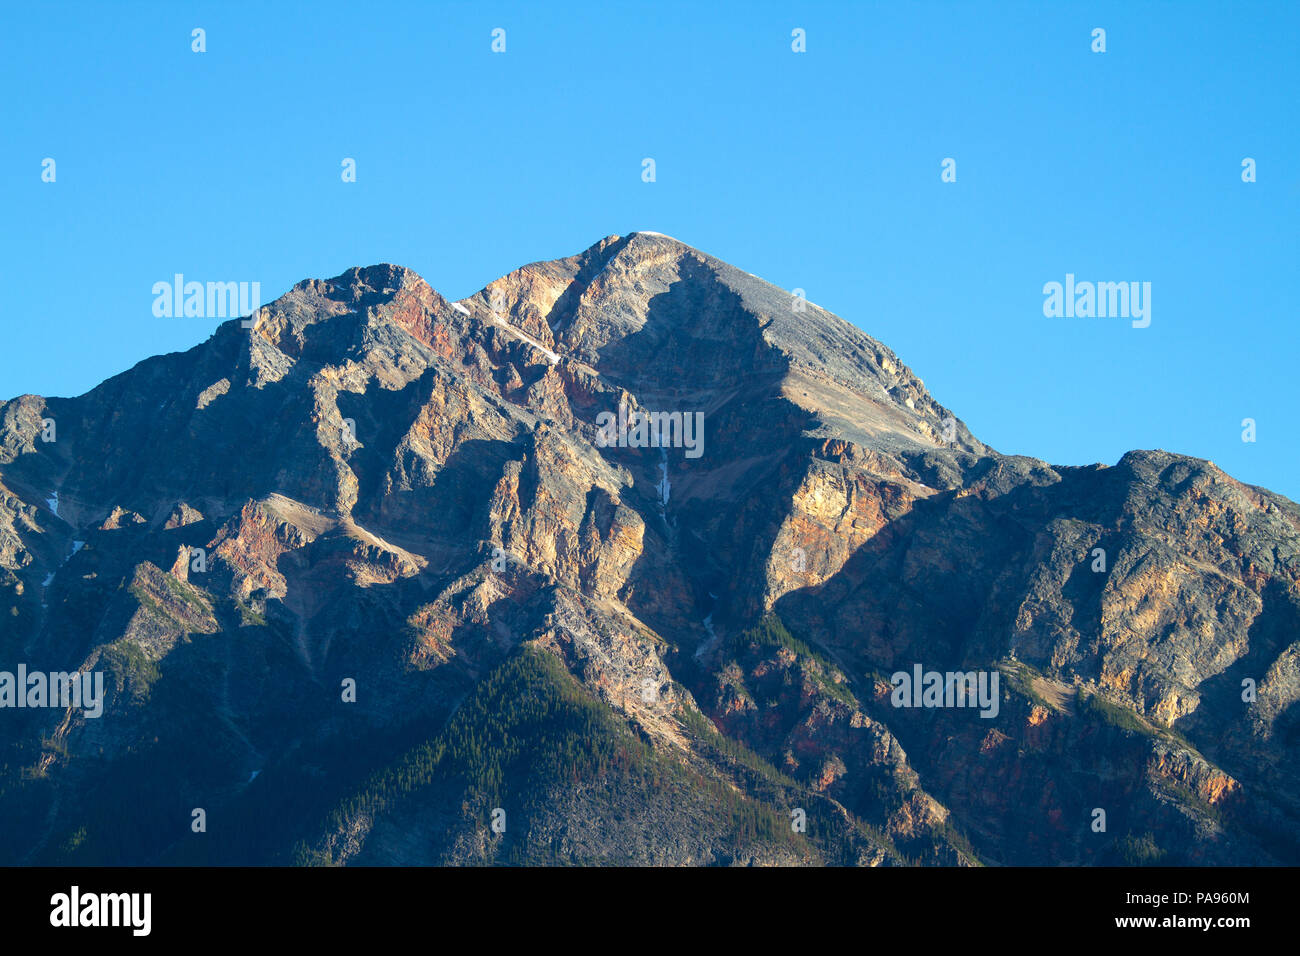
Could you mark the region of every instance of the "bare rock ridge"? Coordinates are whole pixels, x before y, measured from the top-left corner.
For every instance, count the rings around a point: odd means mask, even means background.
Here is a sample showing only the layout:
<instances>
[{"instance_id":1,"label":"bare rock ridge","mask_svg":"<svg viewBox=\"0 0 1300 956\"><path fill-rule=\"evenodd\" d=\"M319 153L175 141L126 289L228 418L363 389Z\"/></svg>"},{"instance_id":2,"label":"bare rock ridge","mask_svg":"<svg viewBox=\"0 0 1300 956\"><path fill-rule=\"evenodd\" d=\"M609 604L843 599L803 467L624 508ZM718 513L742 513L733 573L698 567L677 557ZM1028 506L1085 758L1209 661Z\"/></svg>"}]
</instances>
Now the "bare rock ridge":
<instances>
[{"instance_id":1,"label":"bare rock ridge","mask_svg":"<svg viewBox=\"0 0 1300 956\"><path fill-rule=\"evenodd\" d=\"M0 707L0 863L300 863L1011 864L1300 863L1300 780L1294 767L1300 691L1300 508L1276 493L1239 483L1208 462L1159 451L1132 451L1113 466L1063 467L1000 454L979 441L886 346L827 311L664 235L609 236L576 256L527 265L452 303L409 269L383 264L307 282L189 351L150 358L77 398L19 397L0 404L0 671L104 673L102 715L77 707ZM967 707L896 707L890 676L917 666L998 676L996 714ZM620 409L677 416L669 447L608 438ZM207 809L208 832L191 830L192 808Z\"/></svg>"}]
</instances>

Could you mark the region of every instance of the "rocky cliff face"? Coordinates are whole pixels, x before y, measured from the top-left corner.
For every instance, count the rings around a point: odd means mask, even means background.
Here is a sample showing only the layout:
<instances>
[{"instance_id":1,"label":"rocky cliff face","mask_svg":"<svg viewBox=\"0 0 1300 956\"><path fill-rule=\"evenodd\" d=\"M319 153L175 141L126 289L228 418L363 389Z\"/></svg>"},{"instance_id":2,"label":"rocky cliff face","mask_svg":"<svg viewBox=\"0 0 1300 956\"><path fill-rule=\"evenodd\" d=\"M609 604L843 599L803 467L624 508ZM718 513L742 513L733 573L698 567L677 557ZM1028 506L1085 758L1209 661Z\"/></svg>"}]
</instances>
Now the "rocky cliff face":
<instances>
[{"instance_id":1,"label":"rocky cliff face","mask_svg":"<svg viewBox=\"0 0 1300 956\"><path fill-rule=\"evenodd\" d=\"M890 350L835 316L664 235L609 237L575 257L525 266L461 302L448 302L412 271L384 264L306 283L188 352L151 358L78 399L20 397L0 405L0 670L104 673L103 716L72 707L0 708L0 860L12 863L872 863L1300 863L1300 781L1293 766L1300 690L1300 509L1286 498L1234 481L1210 463L1157 451L1129 453L1113 467L1065 468L999 454L978 441ZM915 668L997 676L995 714L960 706L900 707L892 676Z\"/></svg>"}]
</instances>

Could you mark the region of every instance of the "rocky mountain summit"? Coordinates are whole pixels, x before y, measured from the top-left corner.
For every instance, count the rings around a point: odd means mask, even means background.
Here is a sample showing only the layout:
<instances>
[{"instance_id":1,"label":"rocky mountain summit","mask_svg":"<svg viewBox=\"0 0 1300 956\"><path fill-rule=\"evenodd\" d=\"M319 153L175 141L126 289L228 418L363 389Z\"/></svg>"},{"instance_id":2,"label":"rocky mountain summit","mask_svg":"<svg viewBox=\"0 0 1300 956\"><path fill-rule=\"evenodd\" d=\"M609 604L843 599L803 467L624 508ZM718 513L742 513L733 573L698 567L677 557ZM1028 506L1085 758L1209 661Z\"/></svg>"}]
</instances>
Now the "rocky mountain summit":
<instances>
[{"instance_id":1,"label":"rocky mountain summit","mask_svg":"<svg viewBox=\"0 0 1300 956\"><path fill-rule=\"evenodd\" d=\"M1172 864L1300 864L1300 783L1295 766L1300 688L1300 507L1200 460L1159 451L1132 451L1113 466L1059 467L985 447L889 349L835 315L671 238L643 231L516 271L453 303L408 269L384 264L306 282L187 352L153 357L75 399L22 396L0 404L0 671L104 673L102 716L71 706L0 706L0 862L36 864ZM916 669L995 677L997 707L901 706L894 676Z\"/></svg>"}]
</instances>

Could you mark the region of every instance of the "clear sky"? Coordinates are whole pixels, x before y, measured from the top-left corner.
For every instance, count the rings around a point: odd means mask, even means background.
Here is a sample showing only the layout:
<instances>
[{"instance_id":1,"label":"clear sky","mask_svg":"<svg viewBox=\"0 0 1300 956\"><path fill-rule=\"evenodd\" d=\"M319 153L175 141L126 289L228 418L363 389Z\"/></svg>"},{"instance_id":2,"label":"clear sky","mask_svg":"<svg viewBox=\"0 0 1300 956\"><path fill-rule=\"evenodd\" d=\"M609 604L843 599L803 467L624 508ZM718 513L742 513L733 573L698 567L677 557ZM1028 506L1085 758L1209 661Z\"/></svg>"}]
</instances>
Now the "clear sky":
<instances>
[{"instance_id":1,"label":"clear sky","mask_svg":"<svg viewBox=\"0 0 1300 956\"><path fill-rule=\"evenodd\" d=\"M300 280L386 260L412 267L448 298L462 298L520 264L575 253L604 236L642 229L665 232L833 310L897 351L934 393L992 447L1066 464L1113 462L1128 448L1162 448L1213 460L1235 476L1300 499L1296 308L1300 264L1299 3L956 3L632 2L500 3L121 3L9 5L0 41L3 328L0 394L75 395L152 354L189 348L221 320L154 317L152 285L179 273L199 281L258 281L268 302ZM1043 285L1076 280L1151 282L1151 325L1140 330L1123 318L1045 318ZM941 182L941 160L955 158L957 182ZM1257 442L1242 442L1242 418L1257 420ZM805 29L807 53L791 52L793 28ZM357 182L341 181L343 158L356 159ZM206 53L191 52L193 28L206 30ZM506 29L506 53L490 51L495 27ZM655 158L657 182L642 182L644 157ZM1242 182L1243 158L1255 159L1257 182ZM1094 28L1106 29L1106 53L1092 52ZM55 159L55 183L41 181L44 158Z\"/></svg>"}]
</instances>

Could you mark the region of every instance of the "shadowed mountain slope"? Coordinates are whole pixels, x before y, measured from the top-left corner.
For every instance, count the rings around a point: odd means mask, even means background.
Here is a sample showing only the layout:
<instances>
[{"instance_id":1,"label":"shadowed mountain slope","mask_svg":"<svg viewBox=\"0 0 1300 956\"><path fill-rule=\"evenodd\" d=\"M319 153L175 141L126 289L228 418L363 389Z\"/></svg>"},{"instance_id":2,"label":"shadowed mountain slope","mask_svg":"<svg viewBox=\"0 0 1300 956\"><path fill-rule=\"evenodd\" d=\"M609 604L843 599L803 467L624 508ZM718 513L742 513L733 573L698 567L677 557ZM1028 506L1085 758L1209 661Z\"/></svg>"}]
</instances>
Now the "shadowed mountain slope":
<instances>
[{"instance_id":1,"label":"shadowed mountain slope","mask_svg":"<svg viewBox=\"0 0 1300 956\"><path fill-rule=\"evenodd\" d=\"M103 673L103 716L70 707L0 708L0 861L8 863L342 863L1019 864L1300 862L1300 784L1294 768L1300 689L1300 509L1282 496L1234 481L1211 463L1161 451L1132 451L1111 467L1063 468L989 449L885 346L829 312L664 235L610 236L576 256L524 266L458 303L447 301L411 270L384 264L305 283L187 352L150 358L77 399L22 396L0 404L0 671ZM894 706L891 674L922 669L998 675L997 708ZM601 426L622 410L634 419L614 443ZM666 448L634 413L664 414Z\"/></svg>"}]
</instances>

